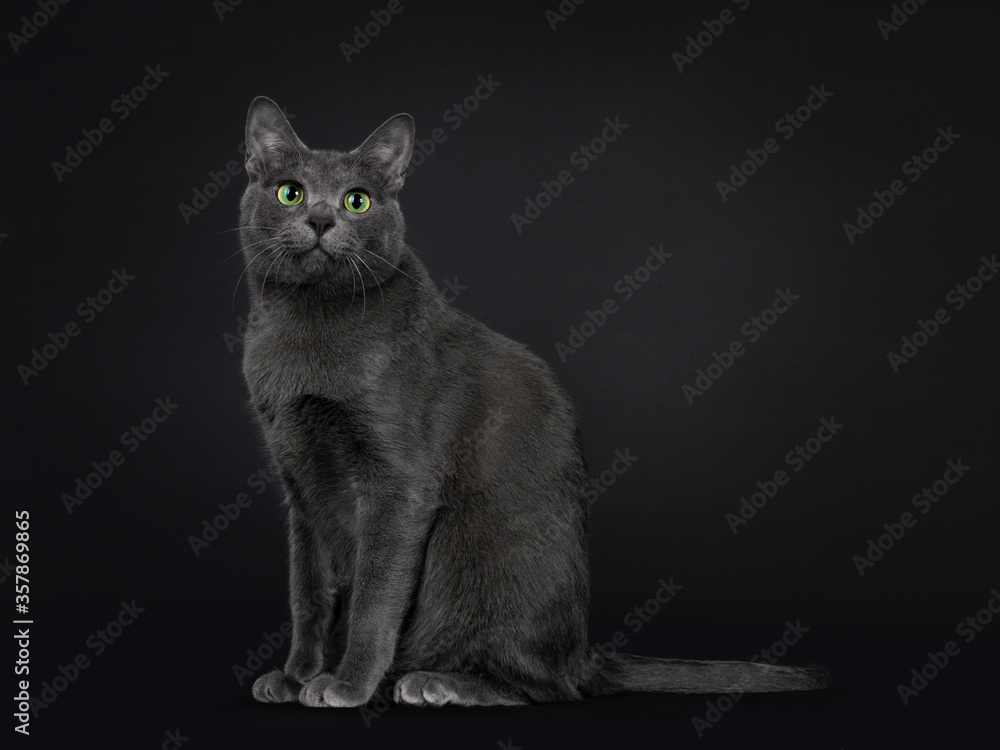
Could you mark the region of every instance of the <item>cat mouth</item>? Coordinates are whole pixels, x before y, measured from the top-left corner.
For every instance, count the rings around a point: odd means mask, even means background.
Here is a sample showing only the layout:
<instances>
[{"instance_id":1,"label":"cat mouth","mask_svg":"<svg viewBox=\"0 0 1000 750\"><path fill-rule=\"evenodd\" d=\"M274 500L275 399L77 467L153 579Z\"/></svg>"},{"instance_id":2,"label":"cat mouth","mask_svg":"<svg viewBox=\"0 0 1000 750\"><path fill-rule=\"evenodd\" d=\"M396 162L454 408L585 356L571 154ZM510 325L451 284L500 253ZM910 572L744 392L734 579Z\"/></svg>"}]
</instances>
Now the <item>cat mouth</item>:
<instances>
[{"instance_id":1,"label":"cat mouth","mask_svg":"<svg viewBox=\"0 0 1000 750\"><path fill-rule=\"evenodd\" d=\"M327 249L317 243L310 246L298 249L294 254L298 261L312 264L325 261L330 261L335 259L336 253Z\"/></svg>"},{"instance_id":2,"label":"cat mouth","mask_svg":"<svg viewBox=\"0 0 1000 750\"><path fill-rule=\"evenodd\" d=\"M321 255L325 255L331 258L335 258L345 253L345 249L340 247L328 248L318 242L304 251L303 255L308 255L314 257Z\"/></svg>"},{"instance_id":3,"label":"cat mouth","mask_svg":"<svg viewBox=\"0 0 1000 750\"><path fill-rule=\"evenodd\" d=\"M340 247L328 247L318 242L296 253L297 262L302 269L310 274L324 274L333 269L346 268L349 263L349 249Z\"/></svg>"}]
</instances>

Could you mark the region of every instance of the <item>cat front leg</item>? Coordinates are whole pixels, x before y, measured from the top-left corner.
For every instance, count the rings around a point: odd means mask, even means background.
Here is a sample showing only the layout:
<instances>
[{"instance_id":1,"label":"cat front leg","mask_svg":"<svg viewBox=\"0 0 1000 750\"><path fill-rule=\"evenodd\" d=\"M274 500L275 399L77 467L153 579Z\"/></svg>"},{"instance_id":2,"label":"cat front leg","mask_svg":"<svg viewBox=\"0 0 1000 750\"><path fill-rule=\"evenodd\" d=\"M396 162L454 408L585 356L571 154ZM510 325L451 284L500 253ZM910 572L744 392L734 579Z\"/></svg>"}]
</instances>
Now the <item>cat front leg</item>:
<instances>
[{"instance_id":1,"label":"cat front leg","mask_svg":"<svg viewBox=\"0 0 1000 750\"><path fill-rule=\"evenodd\" d=\"M259 678L254 684L253 693L256 700L264 702L293 702L297 700L303 685L322 671L324 660L324 641L332 618L335 602L329 566L303 513L292 505L289 514L290 575L290 602L293 628L289 656L282 671L274 671Z\"/></svg>"},{"instance_id":2,"label":"cat front leg","mask_svg":"<svg viewBox=\"0 0 1000 750\"><path fill-rule=\"evenodd\" d=\"M364 705L370 700L393 663L402 620L412 598L422 563L422 556L433 513L416 499L400 494L387 494L379 497L362 497L359 503L358 534L352 591L349 605L347 645L342 660L334 673L320 674L302 688L298 700L304 705L315 707L352 707Z\"/></svg>"}]
</instances>

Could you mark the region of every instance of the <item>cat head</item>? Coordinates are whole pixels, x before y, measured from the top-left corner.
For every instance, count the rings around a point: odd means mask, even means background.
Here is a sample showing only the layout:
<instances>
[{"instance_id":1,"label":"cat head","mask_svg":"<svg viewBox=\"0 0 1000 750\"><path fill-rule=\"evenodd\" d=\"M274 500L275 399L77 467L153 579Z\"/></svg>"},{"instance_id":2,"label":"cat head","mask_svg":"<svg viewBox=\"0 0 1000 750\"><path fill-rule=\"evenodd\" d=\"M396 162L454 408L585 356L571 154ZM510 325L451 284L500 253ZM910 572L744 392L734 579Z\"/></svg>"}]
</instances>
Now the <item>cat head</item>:
<instances>
[{"instance_id":1,"label":"cat head","mask_svg":"<svg viewBox=\"0 0 1000 750\"><path fill-rule=\"evenodd\" d=\"M297 136L279 107L267 97L257 97L250 106L246 126L246 169L250 180L241 202L241 237L248 275L263 292L264 285L291 288L306 285L351 294L357 284L374 287L394 274L403 244L404 222L397 199L414 144L414 122L408 114L399 114L386 121L359 146L348 152L309 149Z\"/></svg>"}]
</instances>

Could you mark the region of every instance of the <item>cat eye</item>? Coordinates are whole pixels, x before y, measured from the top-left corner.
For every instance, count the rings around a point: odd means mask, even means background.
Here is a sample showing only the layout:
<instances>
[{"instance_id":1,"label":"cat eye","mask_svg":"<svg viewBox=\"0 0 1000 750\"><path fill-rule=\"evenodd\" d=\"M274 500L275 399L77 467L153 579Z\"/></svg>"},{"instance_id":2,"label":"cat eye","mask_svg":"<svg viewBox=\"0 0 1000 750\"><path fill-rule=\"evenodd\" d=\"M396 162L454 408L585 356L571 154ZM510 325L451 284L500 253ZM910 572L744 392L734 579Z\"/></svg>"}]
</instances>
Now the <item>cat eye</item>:
<instances>
[{"instance_id":1,"label":"cat eye","mask_svg":"<svg viewBox=\"0 0 1000 750\"><path fill-rule=\"evenodd\" d=\"M350 191L345 196L344 203L346 208L353 213L365 213L370 207L371 203L371 199L365 192L359 191Z\"/></svg>"},{"instance_id":2,"label":"cat eye","mask_svg":"<svg viewBox=\"0 0 1000 750\"><path fill-rule=\"evenodd\" d=\"M294 183L284 183L278 187L277 195L279 202L284 205L291 206L297 205L302 202L304 195L304 191L301 186Z\"/></svg>"}]
</instances>

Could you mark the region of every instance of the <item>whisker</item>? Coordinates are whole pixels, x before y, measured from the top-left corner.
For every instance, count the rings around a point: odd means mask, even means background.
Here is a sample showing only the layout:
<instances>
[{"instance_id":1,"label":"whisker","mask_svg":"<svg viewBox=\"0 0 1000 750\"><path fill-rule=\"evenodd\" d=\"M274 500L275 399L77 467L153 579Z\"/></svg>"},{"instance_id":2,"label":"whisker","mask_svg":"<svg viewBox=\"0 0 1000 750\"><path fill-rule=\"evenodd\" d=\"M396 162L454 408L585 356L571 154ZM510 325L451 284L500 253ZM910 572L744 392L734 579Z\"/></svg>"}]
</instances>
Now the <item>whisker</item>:
<instances>
[{"instance_id":1,"label":"whisker","mask_svg":"<svg viewBox=\"0 0 1000 750\"><path fill-rule=\"evenodd\" d=\"M361 321L358 328L363 324L364 317L366 308L366 293L363 278L361 274L360 269L351 257L348 256L348 260L350 261L357 271L362 283L361 286L363 294L363 309Z\"/></svg>"},{"instance_id":2,"label":"whisker","mask_svg":"<svg viewBox=\"0 0 1000 750\"><path fill-rule=\"evenodd\" d=\"M273 267L274 263L280 260L285 252L287 252L287 247L279 250L274 260L272 260L265 273L261 286L260 305L262 314L264 311L264 295L267 276L271 267Z\"/></svg>"},{"instance_id":3,"label":"whisker","mask_svg":"<svg viewBox=\"0 0 1000 750\"><path fill-rule=\"evenodd\" d=\"M366 262L359 256L355 253L352 253L361 263L365 265L368 270L372 273L375 280L381 296L383 305L385 304L384 295L381 288L378 278L374 272Z\"/></svg>"},{"instance_id":4,"label":"whisker","mask_svg":"<svg viewBox=\"0 0 1000 750\"><path fill-rule=\"evenodd\" d=\"M216 273L225 263L243 252L247 251L256 246L268 243L274 241L275 237L266 237L266 238L242 245L240 249L235 252L221 261L209 275ZM252 225L245 227L240 227L209 233L199 233L205 236L217 235L232 232L241 231L244 229L260 229L280 232L279 228L260 225Z\"/></svg>"},{"instance_id":5,"label":"whisker","mask_svg":"<svg viewBox=\"0 0 1000 750\"><path fill-rule=\"evenodd\" d=\"M349 308L352 307L356 296L357 283L355 277L354 272L352 266L352 298L350 303ZM362 283L363 285L363 278Z\"/></svg>"},{"instance_id":6,"label":"whisker","mask_svg":"<svg viewBox=\"0 0 1000 750\"><path fill-rule=\"evenodd\" d=\"M290 255L292 254L286 252L283 257L279 263L277 268L276 271L276 275L280 273L281 265L285 259L287 259L292 256Z\"/></svg>"},{"instance_id":7,"label":"whisker","mask_svg":"<svg viewBox=\"0 0 1000 750\"><path fill-rule=\"evenodd\" d=\"M264 239L255 241L247 244L243 246L235 252L221 261L209 275L216 273L225 263L244 252L256 246L268 243L274 241L274 237L269 237ZM238 229L236 230L225 230L228 231L239 231Z\"/></svg>"},{"instance_id":8,"label":"whisker","mask_svg":"<svg viewBox=\"0 0 1000 750\"><path fill-rule=\"evenodd\" d=\"M280 228L260 225L250 225L243 227L239 227L223 230L216 232L201 232L195 233L201 236L212 236L232 232L240 231L244 229L261 229L273 231L280 231Z\"/></svg>"},{"instance_id":9,"label":"whisker","mask_svg":"<svg viewBox=\"0 0 1000 750\"><path fill-rule=\"evenodd\" d=\"M269 241L273 241L273 238L270 239L251 243L246 246L241 248L221 261L209 275L213 274L219 270L224 264L238 255L242 254L246 250L248 250L256 245L263 244Z\"/></svg>"},{"instance_id":10,"label":"whisker","mask_svg":"<svg viewBox=\"0 0 1000 750\"><path fill-rule=\"evenodd\" d=\"M404 272L400 269L392 264L384 258L376 253L373 252L362 247L360 249L366 252L385 263L395 270L400 273L414 281L418 281L415 278Z\"/></svg>"},{"instance_id":11,"label":"whisker","mask_svg":"<svg viewBox=\"0 0 1000 750\"><path fill-rule=\"evenodd\" d=\"M261 255L274 247L278 247L283 243L279 240L276 245L270 247L266 247L249 261L244 268L239 277L234 288L232 299L232 307L235 308L235 296L240 282L254 261Z\"/></svg>"},{"instance_id":12,"label":"whisker","mask_svg":"<svg viewBox=\"0 0 1000 750\"><path fill-rule=\"evenodd\" d=\"M215 273L227 262L243 252L242 248L234 253L222 260L209 275L211 275Z\"/></svg>"},{"instance_id":13,"label":"whisker","mask_svg":"<svg viewBox=\"0 0 1000 750\"><path fill-rule=\"evenodd\" d=\"M265 244L280 238L276 237L266 237L266 238L252 242L246 244L241 246L241 249L245 249L253 247L257 245Z\"/></svg>"}]
</instances>

